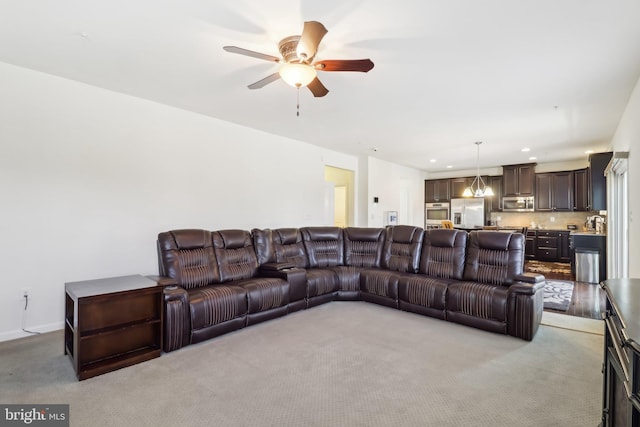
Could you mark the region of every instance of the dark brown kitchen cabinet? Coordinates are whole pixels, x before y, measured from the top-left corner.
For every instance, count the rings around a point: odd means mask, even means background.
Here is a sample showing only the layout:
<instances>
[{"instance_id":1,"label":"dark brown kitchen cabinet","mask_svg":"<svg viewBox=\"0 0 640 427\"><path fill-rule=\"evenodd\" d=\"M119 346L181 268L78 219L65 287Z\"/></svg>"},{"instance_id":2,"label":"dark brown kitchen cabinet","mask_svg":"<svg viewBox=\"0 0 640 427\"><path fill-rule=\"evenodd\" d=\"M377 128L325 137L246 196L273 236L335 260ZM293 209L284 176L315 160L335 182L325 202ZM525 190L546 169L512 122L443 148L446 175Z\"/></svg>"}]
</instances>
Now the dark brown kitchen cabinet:
<instances>
[{"instance_id":1,"label":"dark brown kitchen cabinet","mask_svg":"<svg viewBox=\"0 0 640 427\"><path fill-rule=\"evenodd\" d=\"M606 184L606 178L604 174L605 169L612 157L613 152L607 152L605 153L597 153L589 155L590 173L590 185L591 197L590 202L592 211L607 210L606 197L607 193Z\"/></svg>"},{"instance_id":2,"label":"dark brown kitchen cabinet","mask_svg":"<svg viewBox=\"0 0 640 427\"><path fill-rule=\"evenodd\" d=\"M574 173L574 211L590 211L589 181L589 171L587 167L582 169L576 170L572 173Z\"/></svg>"},{"instance_id":3,"label":"dark brown kitchen cabinet","mask_svg":"<svg viewBox=\"0 0 640 427\"><path fill-rule=\"evenodd\" d=\"M567 263L571 262L570 241L570 231L562 231L558 233L558 237L557 241L558 245L558 261L563 262L567 262Z\"/></svg>"},{"instance_id":4,"label":"dark brown kitchen cabinet","mask_svg":"<svg viewBox=\"0 0 640 427\"><path fill-rule=\"evenodd\" d=\"M573 171L566 171L564 172L540 173L536 175L536 194L535 199L536 207L536 211L558 211L560 212L573 211L574 203L574 178Z\"/></svg>"},{"instance_id":5,"label":"dark brown kitchen cabinet","mask_svg":"<svg viewBox=\"0 0 640 427\"><path fill-rule=\"evenodd\" d=\"M535 259L536 257L537 238L537 234L535 230L528 230L526 234L525 247L525 259Z\"/></svg>"},{"instance_id":6,"label":"dark brown kitchen cabinet","mask_svg":"<svg viewBox=\"0 0 640 427\"><path fill-rule=\"evenodd\" d=\"M544 261L556 261L558 258L558 232L550 231L545 231L537 230L537 238L536 259Z\"/></svg>"},{"instance_id":7,"label":"dark brown kitchen cabinet","mask_svg":"<svg viewBox=\"0 0 640 427\"><path fill-rule=\"evenodd\" d=\"M503 192L503 196L535 196L535 163L531 163L529 164L511 165L503 166L503 184L502 188Z\"/></svg>"},{"instance_id":8,"label":"dark brown kitchen cabinet","mask_svg":"<svg viewBox=\"0 0 640 427\"><path fill-rule=\"evenodd\" d=\"M496 212L502 211L502 184L503 176L489 176L486 182L488 186L490 186L495 196L489 196L485 197L485 208L487 213Z\"/></svg>"},{"instance_id":9,"label":"dark brown kitchen cabinet","mask_svg":"<svg viewBox=\"0 0 640 427\"><path fill-rule=\"evenodd\" d=\"M465 189L471 186L474 178L472 177L464 177L462 178L454 178L450 179L451 198L460 198L464 197L463 194Z\"/></svg>"},{"instance_id":10,"label":"dark brown kitchen cabinet","mask_svg":"<svg viewBox=\"0 0 640 427\"><path fill-rule=\"evenodd\" d=\"M451 198L450 195L450 179L438 179L434 180L425 180L425 203L440 202L449 202Z\"/></svg>"}]
</instances>

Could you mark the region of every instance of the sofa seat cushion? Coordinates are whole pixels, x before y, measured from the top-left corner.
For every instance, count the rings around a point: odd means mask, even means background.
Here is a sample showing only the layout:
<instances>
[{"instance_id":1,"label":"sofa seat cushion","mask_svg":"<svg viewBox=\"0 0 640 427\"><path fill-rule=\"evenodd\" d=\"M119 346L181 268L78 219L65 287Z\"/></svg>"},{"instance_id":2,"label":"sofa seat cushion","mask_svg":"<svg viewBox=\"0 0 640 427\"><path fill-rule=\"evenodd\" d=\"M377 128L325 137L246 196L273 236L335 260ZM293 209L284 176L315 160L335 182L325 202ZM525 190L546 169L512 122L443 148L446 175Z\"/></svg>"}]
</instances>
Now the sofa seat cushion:
<instances>
[{"instance_id":1,"label":"sofa seat cushion","mask_svg":"<svg viewBox=\"0 0 640 427\"><path fill-rule=\"evenodd\" d=\"M442 279L416 274L407 274L400 277L398 283L398 300L417 305L442 310L446 310L446 301L448 285L453 282L452 280Z\"/></svg>"},{"instance_id":2,"label":"sofa seat cushion","mask_svg":"<svg viewBox=\"0 0 640 427\"><path fill-rule=\"evenodd\" d=\"M402 273L395 272L387 270L377 270L370 269L361 271L360 276L360 288L361 292L365 293L397 300L398 296L398 281Z\"/></svg>"},{"instance_id":3,"label":"sofa seat cushion","mask_svg":"<svg viewBox=\"0 0 640 427\"><path fill-rule=\"evenodd\" d=\"M311 268L307 270L307 297L312 298L321 295L333 293L338 290L338 274L331 268Z\"/></svg>"},{"instance_id":4,"label":"sofa seat cushion","mask_svg":"<svg viewBox=\"0 0 640 427\"><path fill-rule=\"evenodd\" d=\"M230 285L212 285L189 290L189 303L191 318L191 324L193 330L222 323L240 317L245 316L247 312L247 303L246 290L241 287Z\"/></svg>"},{"instance_id":5,"label":"sofa seat cushion","mask_svg":"<svg viewBox=\"0 0 640 427\"><path fill-rule=\"evenodd\" d=\"M447 309L448 313L459 313L477 318L502 322L507 322L507 316L508 287L475 282L463 281L450 284L448 288Z\"/></svg>"},{"instance_id":6,"label":"sofa seat cushion","mask_svg":"<svg viewBox=\"0 0 640 427\"><path fill-rule=\"evenodd\" d=\"M255 278L234 283L235 285L245 289L247 293L248 309L249 314L260 312L280 307L285 306L289 303L290 287L288 282L280 278Z\"/></svg>"},{"instance_id":7,"label":"sofa seat cushion","mask_svg":"<svg viewBox=\"0 0 640 427\"><path fill-rule=\"evenodd\" d=\"M330 268L337 274L338 278L338 290L343 291L360 291L360 273L362 270L361 268L353 266L337 266L337 267Z\"/></svg>"}]
</instances>

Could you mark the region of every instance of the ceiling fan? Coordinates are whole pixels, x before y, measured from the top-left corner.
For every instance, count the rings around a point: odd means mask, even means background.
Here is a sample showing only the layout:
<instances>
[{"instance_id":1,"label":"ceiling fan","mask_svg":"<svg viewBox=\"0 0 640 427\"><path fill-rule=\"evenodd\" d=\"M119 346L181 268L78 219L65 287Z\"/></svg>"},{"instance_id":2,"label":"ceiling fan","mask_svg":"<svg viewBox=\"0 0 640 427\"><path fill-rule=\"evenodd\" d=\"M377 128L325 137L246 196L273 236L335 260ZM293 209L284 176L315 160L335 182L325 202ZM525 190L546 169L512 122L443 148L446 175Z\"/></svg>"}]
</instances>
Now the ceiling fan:
<instances>
[{"instance_id":1,"label":"ceiling fan","mask_svg":"<svg viewBox=\"0 0 640 427\"><path fill-rule=\"evenodd\" d=\"M325 71L329 72L340 71L367 72L373 68L374 64L370 59L352 60L314 60L318 47L327 30L319 21L306 21L304 25L302 34L290 36L281 40L278 45L282 58L245 49L234 46L226 46L222 48L226 51L282 64L279 71L252 84L248 85L248 89L258 89L281 78L290 85L298 88L307 86L315 97L324 97L329 91L320 81L317 76L317 71Z\"/></svg>"}]
</instances>

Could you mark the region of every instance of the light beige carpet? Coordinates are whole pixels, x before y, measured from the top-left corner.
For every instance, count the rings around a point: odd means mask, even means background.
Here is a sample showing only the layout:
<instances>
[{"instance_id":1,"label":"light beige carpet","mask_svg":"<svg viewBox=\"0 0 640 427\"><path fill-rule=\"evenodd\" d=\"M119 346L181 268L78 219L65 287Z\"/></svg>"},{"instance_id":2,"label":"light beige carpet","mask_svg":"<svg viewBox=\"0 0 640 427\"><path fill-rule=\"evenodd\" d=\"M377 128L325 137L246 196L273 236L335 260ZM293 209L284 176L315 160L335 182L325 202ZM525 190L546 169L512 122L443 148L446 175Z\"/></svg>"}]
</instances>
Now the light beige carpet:
<instances>
[{"instance_id":1,"label":"light beige carpet","mask_svg":"<svg viewBox=\"0 0 640 427\"><path fill-rule=\"evenodd\" d=\"M604 335L604 321L595 319L585 318L563 314L544 311L541 324L544 325L571 330L600 335Z\"/></svg>"},{"instance_id":2,"label":"light beige carpet","mask_svg":"<svg viewBox=\"0 0 640 427\"><path fill-rule=\"evenodd\" d=\"M213 339L135 366L80 382L76 381L70 362L62 353L63 337L61 331L0 344L0 403L70 403L71 426L494 426L596 426L600 419L603 336L543 325L532 342L487 332L363 302L333 302Z\"/></svg>"}]
</instances>

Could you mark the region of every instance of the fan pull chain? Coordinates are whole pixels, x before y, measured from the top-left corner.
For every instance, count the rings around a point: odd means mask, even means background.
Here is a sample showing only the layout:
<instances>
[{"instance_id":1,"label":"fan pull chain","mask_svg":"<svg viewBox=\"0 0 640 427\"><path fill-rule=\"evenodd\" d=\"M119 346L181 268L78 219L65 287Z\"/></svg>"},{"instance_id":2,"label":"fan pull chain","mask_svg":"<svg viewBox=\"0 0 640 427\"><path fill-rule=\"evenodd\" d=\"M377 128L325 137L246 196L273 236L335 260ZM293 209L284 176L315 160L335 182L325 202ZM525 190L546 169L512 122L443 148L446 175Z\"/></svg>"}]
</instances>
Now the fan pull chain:
<instances>
[{"instance_id":1,"label":"fan pull chain","mask_svg":"<svg viewBox=\"0 0 640 427\"><path fill-rule=\"evenodd\" d=\"M300 88L300 84L297 84L297 110L296 114L298 118L299 117L300 109L299 100Z\"/></svg>"}]
</instances>

